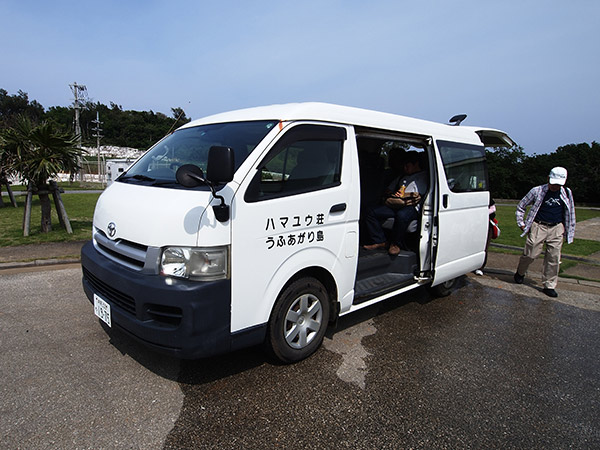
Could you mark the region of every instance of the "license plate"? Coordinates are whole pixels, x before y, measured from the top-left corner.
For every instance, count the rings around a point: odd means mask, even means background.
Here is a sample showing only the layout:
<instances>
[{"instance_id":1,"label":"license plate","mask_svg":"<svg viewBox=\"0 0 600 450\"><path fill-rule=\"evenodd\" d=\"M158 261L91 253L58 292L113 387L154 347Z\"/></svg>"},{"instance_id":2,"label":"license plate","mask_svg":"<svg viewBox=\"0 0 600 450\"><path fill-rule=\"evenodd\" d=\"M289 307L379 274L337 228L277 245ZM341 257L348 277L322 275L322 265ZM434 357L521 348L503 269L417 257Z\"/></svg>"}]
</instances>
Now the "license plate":
<instances>
[{"instance_id":1,"label":"license plate","mask_svg":"<svg viewBox=\"0 0 600 450\"><path fill-rule=\"evenodd\" d=\"M94 311L95 315L108 325L111 328L111 309L109 304L100 297L94 293Z\"/></svg>"}]
</instances>

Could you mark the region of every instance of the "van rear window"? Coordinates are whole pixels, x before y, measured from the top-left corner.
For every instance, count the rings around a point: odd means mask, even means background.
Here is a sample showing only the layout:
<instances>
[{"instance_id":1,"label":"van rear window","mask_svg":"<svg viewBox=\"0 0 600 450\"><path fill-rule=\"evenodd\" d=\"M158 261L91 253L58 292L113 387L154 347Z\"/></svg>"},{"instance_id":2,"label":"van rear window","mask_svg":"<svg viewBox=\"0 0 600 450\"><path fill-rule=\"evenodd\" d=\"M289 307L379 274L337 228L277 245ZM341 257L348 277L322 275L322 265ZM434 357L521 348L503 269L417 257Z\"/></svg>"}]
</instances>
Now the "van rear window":
<instances>
[{"instance_id":1,"label":"van rear window","mask_svg":"<svg viewBox=\"0 0 600 450\"><path fill-rule=\"evenodd\" d=\"M460 192L483 191L488 190L488 177L485 152L485 148L480 146L444 141L437 141L437 145L442 159L448 185L451 191L456 192Z\"/></svg>"}]
</instances>

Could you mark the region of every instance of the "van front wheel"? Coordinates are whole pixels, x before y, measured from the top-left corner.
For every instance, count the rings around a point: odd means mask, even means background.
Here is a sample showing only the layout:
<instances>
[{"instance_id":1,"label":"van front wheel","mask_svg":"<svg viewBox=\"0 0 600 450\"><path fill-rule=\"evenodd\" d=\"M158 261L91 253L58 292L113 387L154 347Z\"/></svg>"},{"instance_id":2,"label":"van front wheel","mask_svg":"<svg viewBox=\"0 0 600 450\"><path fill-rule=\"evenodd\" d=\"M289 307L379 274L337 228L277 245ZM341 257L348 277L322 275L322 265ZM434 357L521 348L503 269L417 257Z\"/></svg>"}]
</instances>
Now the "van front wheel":
<instances>
[{"instance_id":1,"label":"van front wheel","mask_svg":"<svg viewBox=\"0 0 600 450\"><path fill-rule=\"evenodd\" d=\"M323 285L316 279L307 277L297 280L288 286L280 295L272 312L268 327L267 342L274 356L285 363L292 363L306 358L316 351L321 344L329 321L330 305L327 292Z\"/></svg>"}]
</instances>

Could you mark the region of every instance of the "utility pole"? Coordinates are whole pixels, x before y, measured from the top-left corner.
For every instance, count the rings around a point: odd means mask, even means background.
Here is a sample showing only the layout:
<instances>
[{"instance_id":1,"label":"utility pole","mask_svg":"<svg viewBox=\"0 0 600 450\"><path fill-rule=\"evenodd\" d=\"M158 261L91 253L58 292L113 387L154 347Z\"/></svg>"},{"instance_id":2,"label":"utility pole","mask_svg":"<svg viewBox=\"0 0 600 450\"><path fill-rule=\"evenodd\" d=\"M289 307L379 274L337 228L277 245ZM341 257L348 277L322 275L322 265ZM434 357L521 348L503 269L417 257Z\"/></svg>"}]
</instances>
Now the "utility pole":
<instances>
[{"instance_id":1,"label":"utility pole","mask_svg":"<svg viewBox=\"0 0 600 450\"><path fill-rule=\"evenodd\" d=\"M82 142L80 122L80 112L82 99L87 95L87 89L85 85L80 85L75 82L69 85L74 96L74 103L73 103L75 111L75 133L78 138L78 148L82 149ZM80 168L80 176L82 182L83 180L83 174ZM81 160L80 162L80 167L82 167Z\"/></svg>"},{"instance_id":2,"label":"utility pole","mask_svg":"<svg viewBox=\"0 0 600 450\"><path fill-rule=\"evenodd\" d=\"M94 132L93 137L96 137L97 141L97 152L98 174L99 180L104 186L104 181L103 172L101 169L100 146L100 140L103 136L100 134L103 130L99 127L102 123L99 119L99 113L97 110L96 116L96 120L93 120L94 128L92 129Z\"/></svg>"}]
</instances>

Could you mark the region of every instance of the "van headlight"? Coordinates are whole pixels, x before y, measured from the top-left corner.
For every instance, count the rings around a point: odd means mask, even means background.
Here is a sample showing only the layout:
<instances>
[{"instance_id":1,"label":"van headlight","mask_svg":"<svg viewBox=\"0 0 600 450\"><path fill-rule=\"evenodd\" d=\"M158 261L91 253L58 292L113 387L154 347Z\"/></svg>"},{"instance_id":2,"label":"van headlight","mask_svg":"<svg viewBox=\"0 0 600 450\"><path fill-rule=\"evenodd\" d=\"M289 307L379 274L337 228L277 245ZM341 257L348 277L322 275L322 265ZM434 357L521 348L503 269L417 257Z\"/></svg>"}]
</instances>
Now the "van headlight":
<instances>
[{"instance_id":1,"label":"van headlight","mask_svg":"<svg viewBox=\"0 0 600 450\"><path fill-rule=\"evenodd\" d=\"M229 257L228 246L210 247L206 248L198 247L165 247L162 253L160 265L160 272L162 275L188 279L205 281L223 279L228 278L229 266Z\"/></svg>"}]
</instances>

